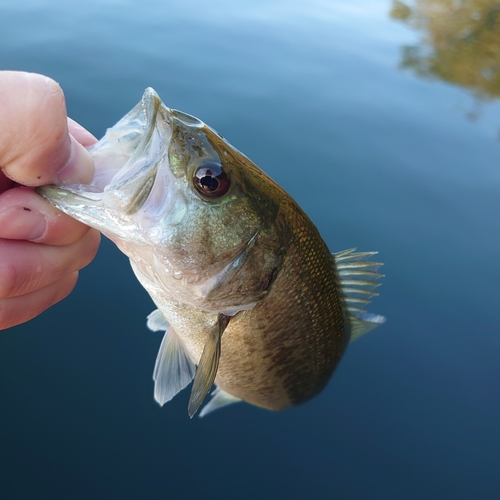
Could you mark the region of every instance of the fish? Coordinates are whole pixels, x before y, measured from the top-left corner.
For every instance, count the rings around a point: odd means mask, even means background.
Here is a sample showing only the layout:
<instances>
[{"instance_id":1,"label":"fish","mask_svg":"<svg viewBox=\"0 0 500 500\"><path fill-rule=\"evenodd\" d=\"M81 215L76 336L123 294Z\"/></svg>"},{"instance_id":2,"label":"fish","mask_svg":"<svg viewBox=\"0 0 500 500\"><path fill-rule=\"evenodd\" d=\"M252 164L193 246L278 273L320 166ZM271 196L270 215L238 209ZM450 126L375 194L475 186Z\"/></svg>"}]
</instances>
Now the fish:
<instances>
[{"instance_id":1,"label":"fish","mask_svg":"<svg viewBox=\"0 0 500 500\"><path fill-rule=\"evenodd\" d=\"M152 88L148 88L137 105L104 134L103 138L88 149L95 162L95 174L90 184L68 184L41 186L37 192L66 214L98 230L114 242L129 258L136 277L149 294L157 308L147 318L149 330L164 332L153 372L155 400L162 406L192 382L187 412L191 418L197 413L211 389L216 386L199 416L239 401L270 410L279 411L302 404L318 394L327 384L350 342L383 323L385 318L365 310L382 275L377 271L381 263L368 260L377 252L357 252L355 248L332 254L313 223L290 195L217 132L196 117L167 107Z\"/></svg>"}]
</instances>

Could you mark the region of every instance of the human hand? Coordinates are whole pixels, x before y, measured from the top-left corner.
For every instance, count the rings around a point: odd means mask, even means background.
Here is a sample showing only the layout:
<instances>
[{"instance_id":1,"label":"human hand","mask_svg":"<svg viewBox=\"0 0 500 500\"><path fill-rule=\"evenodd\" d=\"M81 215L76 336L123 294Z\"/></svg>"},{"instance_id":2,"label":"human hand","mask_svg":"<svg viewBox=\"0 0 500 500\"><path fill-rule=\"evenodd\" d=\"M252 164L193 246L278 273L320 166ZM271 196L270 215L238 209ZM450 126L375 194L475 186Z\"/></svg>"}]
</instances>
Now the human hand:
<instances>
[{"instance_id":1,"label":"human hand","mask_svg":"<svg viewBox=\"0 0 500 500\"><path fill-rule=\"evenodd\" d=\"M0 71L0 330L28 321L67 296L76 284L79 269L85 267L94 257L100 241L99 233L57 210L34 191L35 186L69 181L73 183L89 182L93 175L94 163L84 146L89 146L97 141L89 132L67 117L63 92L57 83L45 76L20 72Z\"/></svg>"}]
</instances>

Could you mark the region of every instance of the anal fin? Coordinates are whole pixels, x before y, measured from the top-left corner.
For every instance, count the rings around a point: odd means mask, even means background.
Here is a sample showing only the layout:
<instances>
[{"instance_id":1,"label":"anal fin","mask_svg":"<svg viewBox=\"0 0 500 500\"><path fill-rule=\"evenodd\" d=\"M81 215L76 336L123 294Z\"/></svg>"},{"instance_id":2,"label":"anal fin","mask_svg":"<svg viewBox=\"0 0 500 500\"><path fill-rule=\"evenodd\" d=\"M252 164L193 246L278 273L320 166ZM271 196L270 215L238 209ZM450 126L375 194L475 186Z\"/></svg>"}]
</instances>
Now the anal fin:
<instances>
[{"instance_id":1,"label":"anal fin","mask_svg":"<svg viewBox=\"0 0 500 500\"><path fill-rule=\"evenodd\" d=\"M350 342L353 341L372 330L372 329L386 322L386 318L380 315L364 312L358 315L351 314L349 315L350 329Z\"/></svg>"},{"instance_id":2,"label":"anal fin","mask_svg":"<svg viewBox=\"0 0 500 500\"><path fill-rule=\"evenodd\" d=\"M241 399L231 395L219 387L215 387L217 388L211 394L212 398L204 407L200 412L199 417L201 418L214 411L218 409L226 406L232 404L243 401Z\"/></svg>"}]
</instances>

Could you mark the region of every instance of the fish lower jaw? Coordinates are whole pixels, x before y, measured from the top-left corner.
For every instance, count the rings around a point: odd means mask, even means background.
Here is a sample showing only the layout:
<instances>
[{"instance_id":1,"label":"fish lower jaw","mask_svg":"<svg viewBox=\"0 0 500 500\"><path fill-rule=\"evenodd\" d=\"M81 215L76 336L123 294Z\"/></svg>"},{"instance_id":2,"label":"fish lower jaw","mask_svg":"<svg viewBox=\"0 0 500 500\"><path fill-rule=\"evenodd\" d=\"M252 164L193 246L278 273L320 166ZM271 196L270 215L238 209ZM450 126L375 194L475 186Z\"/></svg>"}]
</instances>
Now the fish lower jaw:
<instances>
[{"instance_id":1,"label":"fish lower jaw","mask_svg":"<svg viewBox=\"0 0 500 500\"><path fill-rule=\"evenodd\" d=\"M71 207L83 209L92 206L99 206L102 202L104 193L91 190L86 190L87 185L76 185L58 186L49 185L45 186L37 187L36 190L40 195L47 199L58 208L66 212L69 211L65 209Z\"/></svg>"}]
</instances>

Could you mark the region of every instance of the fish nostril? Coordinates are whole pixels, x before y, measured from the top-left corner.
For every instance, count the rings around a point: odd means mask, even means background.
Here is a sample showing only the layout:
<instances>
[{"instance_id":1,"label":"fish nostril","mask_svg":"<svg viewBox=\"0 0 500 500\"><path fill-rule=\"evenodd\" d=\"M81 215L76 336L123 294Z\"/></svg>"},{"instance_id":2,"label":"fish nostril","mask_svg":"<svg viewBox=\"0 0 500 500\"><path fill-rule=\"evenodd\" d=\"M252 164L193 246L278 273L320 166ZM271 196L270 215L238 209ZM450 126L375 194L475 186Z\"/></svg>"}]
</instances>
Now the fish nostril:
<instances>
[{"instance_id":1,"label":"fish nostril","mask_svg":"<svg viewBox=\"0 0 500 500\"><path fill-rule=\"evenodd\" d=\"M175 110L172 109L171 112L172 116L184 124L193 127L201 128L205 125L202 121L195 117L181 111Z\"/></svg>"}]
</instances>

